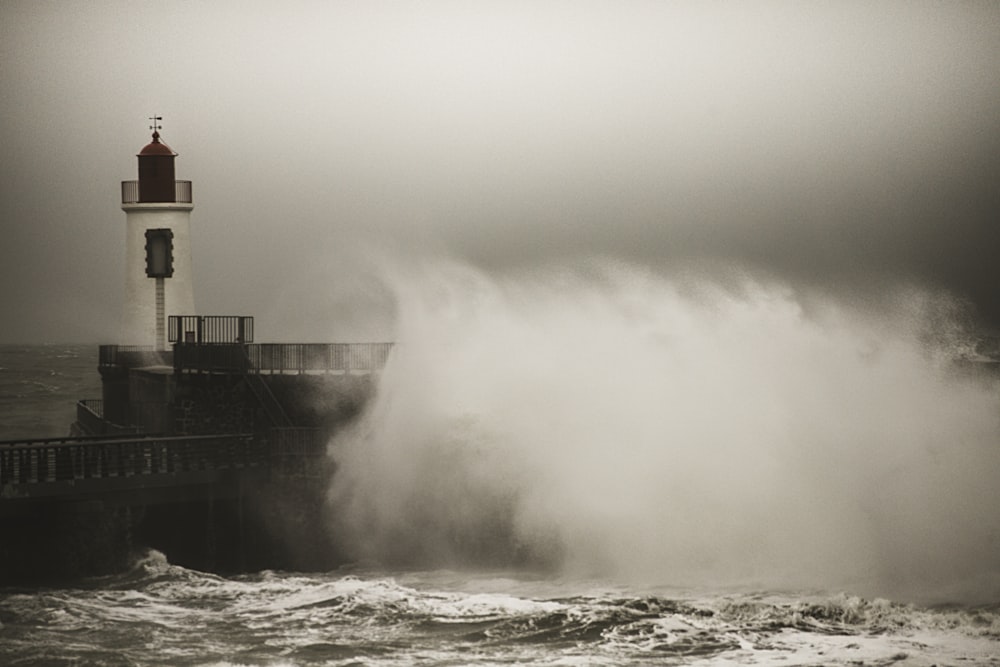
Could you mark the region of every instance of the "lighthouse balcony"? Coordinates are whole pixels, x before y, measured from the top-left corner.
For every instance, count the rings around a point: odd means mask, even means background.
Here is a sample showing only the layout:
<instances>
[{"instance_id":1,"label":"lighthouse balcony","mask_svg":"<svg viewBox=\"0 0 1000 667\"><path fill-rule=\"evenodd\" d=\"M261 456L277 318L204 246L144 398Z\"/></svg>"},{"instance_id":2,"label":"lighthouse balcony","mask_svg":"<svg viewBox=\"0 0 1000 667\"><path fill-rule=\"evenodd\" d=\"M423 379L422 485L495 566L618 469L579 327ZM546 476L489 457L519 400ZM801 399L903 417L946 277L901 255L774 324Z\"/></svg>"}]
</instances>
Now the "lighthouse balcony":
<instances>
[{"instance_id":1,"label":"lighthouse balcony","mask_svg":"<svg viewBox=\"0 0 1000 667\"><path fill-rule=\"evenodd\" d=\"M140 181L136 180L122 181L122 205L142 203L192 203L192 182L178 180L174 181L173 193L163 191L158 187L156 192L147 192L145 187L140 191Z\"/></svg>"}]
</instances>

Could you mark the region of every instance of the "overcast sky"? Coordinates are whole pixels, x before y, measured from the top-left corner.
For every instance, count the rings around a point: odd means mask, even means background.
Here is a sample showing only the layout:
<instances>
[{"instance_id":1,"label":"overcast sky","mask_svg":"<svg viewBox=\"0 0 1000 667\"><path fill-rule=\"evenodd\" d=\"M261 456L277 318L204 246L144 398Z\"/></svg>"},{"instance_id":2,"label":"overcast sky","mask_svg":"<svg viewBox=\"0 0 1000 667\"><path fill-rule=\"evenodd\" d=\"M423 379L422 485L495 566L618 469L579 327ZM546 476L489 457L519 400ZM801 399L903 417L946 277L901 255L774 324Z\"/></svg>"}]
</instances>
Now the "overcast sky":
<instances>
[{"instance_id":1,"label":"overcast sky","mask_svg":"<svg viewBox=\"0 0 1000 667\"><path fill-rule=\"evenodd\" d=\"M1000 325L1000 2L982 2L230 2L0 2L0 200L4 229L0 249L0 342L115 342L123 294L125 215L120 209L120 181L136 178L136 153L149 140L148 115L163 115L162 139L177 152L177 178L194 181L193 239L196 301L202 314L256 314L258 339L338 340L384 336L390 303L371 258L451 256L496 275L598 256L661 270L685 262L738 266L789 282L847 294L879 291L903 282L946 289L977 304L987 323Z\"/></svg>"}]
</instances>

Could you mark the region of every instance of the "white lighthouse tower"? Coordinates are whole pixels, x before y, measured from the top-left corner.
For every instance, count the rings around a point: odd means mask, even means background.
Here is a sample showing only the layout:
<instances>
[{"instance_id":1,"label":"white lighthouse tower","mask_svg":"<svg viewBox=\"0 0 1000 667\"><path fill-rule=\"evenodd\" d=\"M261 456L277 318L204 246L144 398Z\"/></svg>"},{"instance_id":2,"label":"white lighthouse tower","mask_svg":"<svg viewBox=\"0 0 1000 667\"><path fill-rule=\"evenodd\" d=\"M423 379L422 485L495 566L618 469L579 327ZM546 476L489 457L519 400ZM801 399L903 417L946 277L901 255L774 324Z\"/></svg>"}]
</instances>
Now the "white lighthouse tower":
<instances>
[{"instance_id":1,"label":"white lighthouse tower","mask_svg":"<svg viewBox=\"0 0 1000 667\"><path fill-rule=\"evenodd\" d=\"M123 344L150 345L162 350L167 348L167 317L171 315L195 315L190 242L190 215L193 207L190 181L175 181L174 160L177 154L160 141L158 117L153 116L152 141L138 153L138 181L122 181L122 208L126 213L127 240L126 253L125 302L123 316Z\"/></svg>"}]
</instances>

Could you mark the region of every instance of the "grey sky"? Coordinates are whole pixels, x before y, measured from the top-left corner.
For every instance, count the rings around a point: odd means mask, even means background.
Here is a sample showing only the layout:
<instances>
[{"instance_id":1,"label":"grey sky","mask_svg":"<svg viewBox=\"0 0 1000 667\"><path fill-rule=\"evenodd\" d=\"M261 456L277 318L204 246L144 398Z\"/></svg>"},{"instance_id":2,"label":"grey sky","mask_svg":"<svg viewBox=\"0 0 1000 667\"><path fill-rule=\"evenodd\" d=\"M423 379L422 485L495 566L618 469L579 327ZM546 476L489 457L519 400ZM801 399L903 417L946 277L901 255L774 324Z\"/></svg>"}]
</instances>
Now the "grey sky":
<instances>
[{"instance_id":1,"label":"grey sky","mask_svg":"<svg viewBox=\"0 0 1000 667\"><path fill-rule=\"evenodd\" d=\"M178 152L177 177L194 181L193 235L196 299L201 313L257 315L260 339L338 340L385 335L387 299L369 262L372 257L449 255L496 273L600 254L660 269L681 262L717 260L848 295L911 281L972 299L991 326L1000 325L1000 80L1000 3L822 2L811 3L511 2L179 3L2 1L0 5L0 198L5 239L0 245L0 342L115 340L123 289L125 215L120 209L119 181L136 178L135 153L148 141L147 116L164 115L162 139Z\"/></svg>"}]
</instances>

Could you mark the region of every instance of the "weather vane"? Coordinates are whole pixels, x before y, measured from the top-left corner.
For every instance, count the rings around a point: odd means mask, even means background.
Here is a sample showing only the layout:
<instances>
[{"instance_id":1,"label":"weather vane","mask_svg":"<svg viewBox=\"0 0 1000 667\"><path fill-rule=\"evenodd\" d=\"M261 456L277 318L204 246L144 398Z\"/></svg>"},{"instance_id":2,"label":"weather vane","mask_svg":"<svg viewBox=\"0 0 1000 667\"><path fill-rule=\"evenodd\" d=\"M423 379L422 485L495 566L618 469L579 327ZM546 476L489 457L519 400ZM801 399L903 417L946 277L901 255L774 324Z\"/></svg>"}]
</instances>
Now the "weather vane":
<instances>
[{"instance_id":1,"label":"weather vane","mask_svg":"<svg viewBox=\"0 0 1000 667\"><path fill-rule=\"evenodd\" d=\"M153 123L150 127L151 130L158 133L158 129L162 129L162 125L160 125L158 121L161 121L163 118L160 116L155 115L149 118Z\"/></svg>"}]
</instances>

